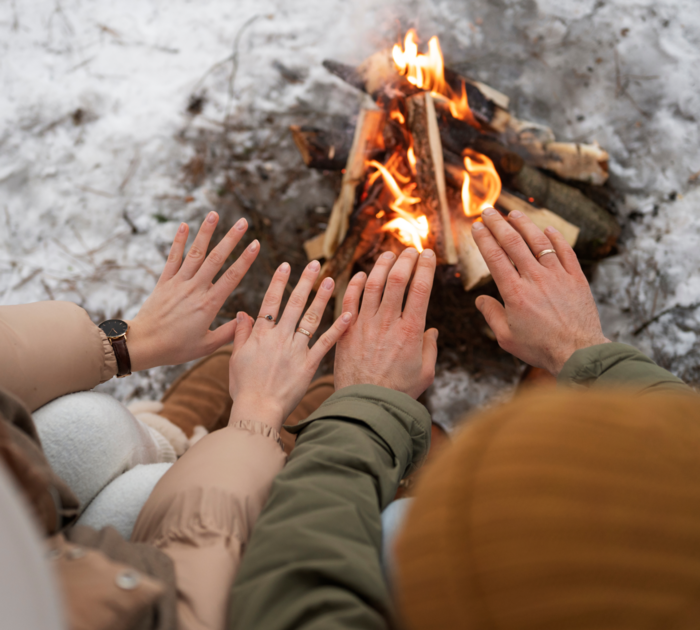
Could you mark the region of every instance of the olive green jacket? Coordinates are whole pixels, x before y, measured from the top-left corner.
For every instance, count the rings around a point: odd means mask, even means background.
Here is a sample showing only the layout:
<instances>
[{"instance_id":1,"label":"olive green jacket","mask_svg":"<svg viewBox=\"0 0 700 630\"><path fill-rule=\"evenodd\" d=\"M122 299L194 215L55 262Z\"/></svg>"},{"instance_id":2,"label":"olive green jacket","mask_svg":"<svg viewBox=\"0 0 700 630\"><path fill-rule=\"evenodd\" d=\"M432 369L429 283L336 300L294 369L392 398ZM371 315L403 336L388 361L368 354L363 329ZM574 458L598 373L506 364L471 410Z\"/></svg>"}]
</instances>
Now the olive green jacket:
<instances>
[{"instance_id":1,"label":"olive green jacket","mask_svg":"<svg viewBox=\"0 0 700 630\"><path fill-rule=\"evenodd\" d=\"M395 626L391 598L381 570L381 512L394 497L400 479L421 461L429 448L431 419L426 408L405 394L377 386L365 385L340 389L303 423L289 429L298 434L296 445L287 464L274 482L270 498L257 523L234 584L229 613L229 627L238 630L385 629ZM623 385L643 392L664 390L690 391L686 385L630 346L610 343L575 352L559 376L560 383L578 386Z\"/></svg>"}]
</instances>

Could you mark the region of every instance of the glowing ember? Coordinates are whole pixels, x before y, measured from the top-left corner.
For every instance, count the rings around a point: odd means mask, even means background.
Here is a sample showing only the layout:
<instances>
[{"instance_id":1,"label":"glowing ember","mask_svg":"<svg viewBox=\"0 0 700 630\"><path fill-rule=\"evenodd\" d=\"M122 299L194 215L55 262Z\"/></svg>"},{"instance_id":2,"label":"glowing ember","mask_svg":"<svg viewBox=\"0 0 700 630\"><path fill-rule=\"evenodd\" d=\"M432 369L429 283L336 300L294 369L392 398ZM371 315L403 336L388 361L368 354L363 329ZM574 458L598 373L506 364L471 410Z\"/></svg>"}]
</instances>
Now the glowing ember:
<instances>
[{"instance_id":1,"label":"glowing ember","mask_svg":"<svg viewBox=\"0 0 700 630\"><path fill-rule=\"evenodd\" d=\"M462 203L464 211L467 216L479 216L485 208L493 206L500 195L502 186L501 181L491 159L471 149L465 149L463 155L466 172L462 190Z\"/></svg>"}]
</instances>

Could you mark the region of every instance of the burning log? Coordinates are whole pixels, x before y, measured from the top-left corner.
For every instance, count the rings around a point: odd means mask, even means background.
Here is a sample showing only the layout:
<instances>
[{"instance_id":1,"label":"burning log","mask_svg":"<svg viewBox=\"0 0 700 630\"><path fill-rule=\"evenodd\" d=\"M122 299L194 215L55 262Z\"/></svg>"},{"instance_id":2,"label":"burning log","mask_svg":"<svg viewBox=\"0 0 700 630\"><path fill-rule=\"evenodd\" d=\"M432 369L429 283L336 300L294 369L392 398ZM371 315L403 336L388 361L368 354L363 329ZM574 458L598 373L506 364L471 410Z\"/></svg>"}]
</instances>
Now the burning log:
<instances>
[{"instance_id":1,"label":"burning log","mask_svg":"<svg viewBox=\"0 0 700 630\"><path fill-rule=\"evenodd\" d=\"M587 197L579 190L549 177L535 168L524 166L519 172L509 178L509 184L535 205L548 208L563 218L581 228L575 250L580 257L590 260L597 260L609 254L616 243L622 229L611 214Z\"/></svg>"},{"instance_id":2,"label":"burning log","mask_svg":"<svg viewBox=\"0 0 700 630\"><path fill-rule=\"evenodd\" d=\"M349 218L355 206L357 185L364 179L367 160L377 143L382 137L382 131L385 120L385 113L381 110L362 109L354 134L352 146L348 157L339 195L333 207L330 217L324 243L324 253L326 258L330 259L339 245L343 240L347 231Z\"/></svg>"},{"instance_id":3,"label":"burning log","mask_svg":"<svg viewBox=\"0 0 700 630\"><path fill-rule=\"evenodd\" d=\"M457 245L458 267L463 287L467 291L477 288L491 281L491 275L484 259L473 238L472 229L474 219L461 214L454 216L453 228Z\"/></svg>"},{"instance_id":4,"label":"burning log","mask_svg":"<svg viewBox=\"0 0 700 630\"><path fill-rule=\"evenodd\" d=\"M416 194L422 199L421 208L428 220L431 236L439 263L448 264L456 264L457 258L451 227L450 211L447 203L442 148L433 101L430 93L424 92L407 99L407 121L413 137L416 162L416 177L417 187Z\"/></svg>"},{"instance_id":5,"label":"burning log","mask_svg":"<svg viewBox=\"0 0 700 630\"><path fill-rule=\"evenodd\" d=\"M528 217L533 223L543 231L548 227L553 227L559 231L572 248L576 245L580 230L578 227L567 221L558 215L544 208L536 208L520 198L505 191L502 191L497 202L498 207L508 212L518 210Z\"/></svg>"},{"instance_id":6,"label":"burning log","mask_svg":"<svg viewBox=\"0 0 700 630\"><path fill-rule=\"evenodd\" d=\"M304 162L308 167L323 170L341 170L345 167L352 144L353 131L346 132L338 131L328 131L309 126L302 126L292 125L290 129L295 143L301 154Z\"/></svg>"}]
</instances>

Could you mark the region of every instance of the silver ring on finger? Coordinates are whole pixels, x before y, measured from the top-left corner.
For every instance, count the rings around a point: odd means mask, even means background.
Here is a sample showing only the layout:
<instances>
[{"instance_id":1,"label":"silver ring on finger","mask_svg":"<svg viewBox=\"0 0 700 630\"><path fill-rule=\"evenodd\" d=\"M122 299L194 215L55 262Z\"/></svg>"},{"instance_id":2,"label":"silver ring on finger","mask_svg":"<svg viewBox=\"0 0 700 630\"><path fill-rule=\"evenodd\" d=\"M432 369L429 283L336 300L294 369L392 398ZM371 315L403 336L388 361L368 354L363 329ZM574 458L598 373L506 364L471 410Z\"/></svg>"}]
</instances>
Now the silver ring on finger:
<instances>
[{"instance_id":1,"label":"silver ring on finger","mask_svg":"<svg viewBox=\"0 0 700 630\"><path fill-rule=\"evenodd\" d=\"M546 249L541 251L536 255L536 259L539 260L544 256L548 254L556 254L556 250L554 249Z\"/></svg>"},{"instance_id":2,"label":"silver ring on finger","mask_svg":"<svg viewBox=\"0 0 700 630\"><path fill-rule=\"evenodd\" d=\"M310 338L312 337L312 333L304 328L298 327L296 330L296 332L303 334Z\"/></svg>"},{"instance_id":3,"label":"silver ring on finger","mask_svg":"<svg viewBox=\"0 0 700 630\"><path fill-rule=\"evenodd\" d=\"M263 318L262 319L276 323L276 321L274 317L270 314L266 315L259 315L258 314L257 319Z\"/></svg>"}]
</instances>

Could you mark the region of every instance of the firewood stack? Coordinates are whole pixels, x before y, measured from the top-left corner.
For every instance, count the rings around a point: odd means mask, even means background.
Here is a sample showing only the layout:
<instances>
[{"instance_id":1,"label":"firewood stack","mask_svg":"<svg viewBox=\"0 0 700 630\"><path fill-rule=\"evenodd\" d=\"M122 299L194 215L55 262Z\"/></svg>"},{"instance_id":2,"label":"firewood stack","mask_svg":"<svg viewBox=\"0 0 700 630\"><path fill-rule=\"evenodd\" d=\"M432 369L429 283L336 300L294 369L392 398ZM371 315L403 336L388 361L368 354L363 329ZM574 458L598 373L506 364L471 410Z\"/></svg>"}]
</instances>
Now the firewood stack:
<instances>
[{"instance_id":1,"label":"firewood stack","mask_svg":"<svg viewBox=\"0 0 700 630\"><path fill-rule=\"evenodd\" d=\"M326 60L323 65L331 72L368 95L352 133L345 129L323 130L310 126L292 126L291 132L307 166L324 170L344 170L340 193L334 205L326 232L305 244L308 257L326 259L319 282L328 275L336 279L338 308L354 263L372 262L383 250L394 249L397 253L407 246L434 248L439 264L452 266L467 292L488 282L491 277L470 233L483 208L492 205L505 214L517 209L530 217L541 230L553 225L562 233L581 258L590 261L609 255L621 231L614 217L597 202L606 198L607 153L596 145L557 142L551 129L519 120L508 112L509 98L487 86L445 68L437 37L430 39L427 55L418 52L414 31L409 31L403 44L371 56L357 68Z\"/></svg>"}]
</instances>

